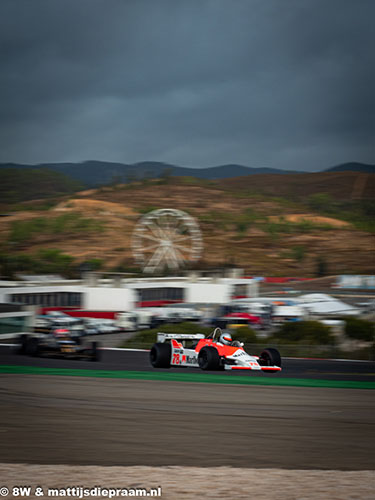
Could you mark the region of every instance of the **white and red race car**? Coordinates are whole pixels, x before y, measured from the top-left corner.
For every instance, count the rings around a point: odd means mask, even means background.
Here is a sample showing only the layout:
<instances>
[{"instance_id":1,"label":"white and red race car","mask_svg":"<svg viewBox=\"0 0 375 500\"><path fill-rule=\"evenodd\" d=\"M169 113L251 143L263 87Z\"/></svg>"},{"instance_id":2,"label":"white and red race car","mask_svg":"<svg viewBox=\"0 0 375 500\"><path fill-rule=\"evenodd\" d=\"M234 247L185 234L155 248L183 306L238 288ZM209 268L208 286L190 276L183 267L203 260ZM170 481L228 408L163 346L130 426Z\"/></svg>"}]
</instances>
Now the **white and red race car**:
<instances>
[{"instance_id":1,"label":"white and red race car","mask_svg":"<svg viewBox=\"0 0 375 500\"><path fill-rule=\"evenodd\" d=\"M158 368L168 368L172 366L191 367L196 367L205 370L249 370L269 372L273 373L281 371L281 358L279 353L275 348L270 348L263 350L260 356L253 356L246 353L241 343L237 341L232 341L228 346L221 342L219 338L222 332L220 328L216 328L213 333L206 338L203 334L186 334L158 333L156 342L150 350L150 361L153 367Z\"/></svg>"}]
</instances>

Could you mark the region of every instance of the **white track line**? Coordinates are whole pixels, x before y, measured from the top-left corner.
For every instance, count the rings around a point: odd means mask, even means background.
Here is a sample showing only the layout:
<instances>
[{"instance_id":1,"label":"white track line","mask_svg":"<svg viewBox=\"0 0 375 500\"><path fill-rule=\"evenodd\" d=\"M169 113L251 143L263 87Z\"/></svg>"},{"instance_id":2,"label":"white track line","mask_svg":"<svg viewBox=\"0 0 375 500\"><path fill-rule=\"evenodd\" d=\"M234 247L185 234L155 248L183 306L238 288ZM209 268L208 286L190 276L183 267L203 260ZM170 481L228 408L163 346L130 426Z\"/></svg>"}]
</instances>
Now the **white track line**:
<instances>
[{"instance_id":1,"label":"white track line","mask_svg":"<svg viewBox=\"0 0 375 500\"><path fill-rule=\"evenodd\" d=\"M310 360L329 361L348 362L357 362L370 363L374 363L374 361L368 360L345 359L325 358L313 358L293 357L284 357L283 355L282 359L293 360Z\"/></svg>"},{"instance_id":2,"label":"white track line","mask_svg":"<svg viewBox=\"0 0 375 500\"><path fill-rule=\"evenodd\" d=\"M106 347L102 347L101 350L105 350L122 351L126 351L143 352L148 352L151 350L149 349L144 349L126 348L120 348Z\"/></svg>"}]
</instances>

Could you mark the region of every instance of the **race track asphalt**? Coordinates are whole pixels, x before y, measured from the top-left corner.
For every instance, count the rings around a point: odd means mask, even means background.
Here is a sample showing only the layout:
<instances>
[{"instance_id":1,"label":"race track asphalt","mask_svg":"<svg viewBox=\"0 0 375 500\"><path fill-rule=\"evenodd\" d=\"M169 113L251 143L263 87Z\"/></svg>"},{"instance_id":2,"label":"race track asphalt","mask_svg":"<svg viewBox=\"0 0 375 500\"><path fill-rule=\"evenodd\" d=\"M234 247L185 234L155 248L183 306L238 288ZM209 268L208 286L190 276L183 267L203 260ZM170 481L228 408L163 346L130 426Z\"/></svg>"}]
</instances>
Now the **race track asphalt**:
<instances>
[{"instance_id":1,"label":"race track asphalt","mask_svg":"<svg viewBox=\"0 0 375 500\"><path fill-rule=\"evenodd\" d=\"M0 462L22 463L101 465L144 465L223 466L298 469L374 470L375 418L375 391L364 389L309 387L279 387L178 382L170 380L141 380L3 373L0 377L0 396L1 400L0 425L1 439ZM4 347L0 351L0 365L27 365L68 368L107 370L150 370L146 352L103 351L103 360L97 363L40 358L28 358L13 354ZM374 363L303 360L285 360L283 373L271 377L297 377L374 380ZM237 377L237 373L224 373L225 377ZM171 374L176 370L163 370Z\"/></svg>"},{"instance_id":2,"label":"race track asphalt","mask_svg":"<svg viewBox=\"0 0 375 500\"><path fill-rule=\"evenodd\" d=\"M54 358L35 358L23 356L14 353L14 348L2 346L0 344L0 365L17 365L72 369L119 370L144 371L178 373L197 373L202 371L194 368L172 368L168 370L152 368L149 361L149 353L145 351L131 351L102 349L101 354L101 361L94 363L84 360L74 360ZM287 378L321 379L328 380L346 380L375 382L375 363L358 361L340 361L317 359L287 359L283 358L283 371L276 374L267 374L268 377ZM248 373L241 371L226 371L225 376L241 376ZM256 377L265 377L264 373L251 372L247 376Z\"/></svg>"},{"instance_id":3,"label":"race track asphalt","mask_svg":"<svg viewBox=\"0 0 375 500\"><path fill-rule=\"evenodd\" d=\"M1 375L0 380L1 413L0 418L1 441L0 462L17 463L100 465L199 466L223 466L267 468L365 470L374 469L375 415L374 391L368 390L289 387L269 387L150 381L34 375Z\"/></svg>"}]
</instances>

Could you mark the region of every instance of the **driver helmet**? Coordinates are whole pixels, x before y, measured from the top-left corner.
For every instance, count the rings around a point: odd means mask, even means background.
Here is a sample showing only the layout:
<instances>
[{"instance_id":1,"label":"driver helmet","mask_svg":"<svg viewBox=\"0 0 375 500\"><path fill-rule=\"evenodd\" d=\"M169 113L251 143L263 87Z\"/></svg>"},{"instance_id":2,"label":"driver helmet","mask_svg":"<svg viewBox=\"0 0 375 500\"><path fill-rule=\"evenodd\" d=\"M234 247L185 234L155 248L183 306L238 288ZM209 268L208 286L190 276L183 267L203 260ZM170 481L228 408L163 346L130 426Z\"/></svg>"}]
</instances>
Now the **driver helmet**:
<instances>
[{"instance_id":1,"label":"driver helmet","mask_svg":"<svg viewBox=\"0 0 375 500\"><path fill-rule=\"evenodd\" d=\"M53 331L54 336L59 337L64 337L68 336L69 332L69 330L61 328L58 328Z\"/></svg>"},{"instance_id":2,"label":"driver helmet","mask_svg":"<svg viewBox=\"0 0 375 500\"><path fill-rule=\"evenodd\" d=\"M220 335L219 342L225 345L230 345L232 342L232 338L230 334L228 333L223 333Z\"/></svg>"}]
</instances>

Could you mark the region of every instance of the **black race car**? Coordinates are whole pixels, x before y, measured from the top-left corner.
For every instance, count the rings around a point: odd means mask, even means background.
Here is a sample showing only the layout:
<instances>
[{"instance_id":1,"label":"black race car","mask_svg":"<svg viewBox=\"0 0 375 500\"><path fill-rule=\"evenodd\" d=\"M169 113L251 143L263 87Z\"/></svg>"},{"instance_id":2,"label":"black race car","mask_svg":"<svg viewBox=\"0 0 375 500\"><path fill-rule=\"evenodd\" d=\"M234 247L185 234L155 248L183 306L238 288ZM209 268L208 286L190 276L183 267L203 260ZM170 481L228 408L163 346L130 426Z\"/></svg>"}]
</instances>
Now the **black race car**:
<instances>
[{"instance_id":1,"label":"black race car","mask_svg":"<svg viewBox=\"0 0 375 500\"><path fill-rule=\"evenodd\" d=\"M76 359L87 359L93 361L98 361L99 357L98 342L91 342L87 344L82 344L82 337L74 335L67 329L60 328L46 333L35 333L28 335L26 334L20 335L18 345L18 353L34 357L41 356L60 357Z\"/></svg>"}]
</instances>

